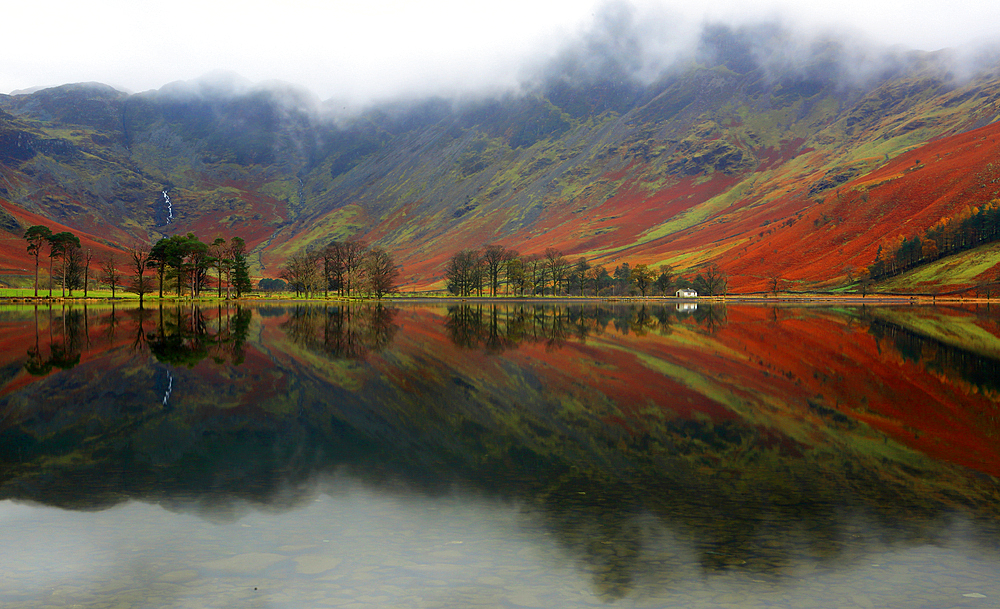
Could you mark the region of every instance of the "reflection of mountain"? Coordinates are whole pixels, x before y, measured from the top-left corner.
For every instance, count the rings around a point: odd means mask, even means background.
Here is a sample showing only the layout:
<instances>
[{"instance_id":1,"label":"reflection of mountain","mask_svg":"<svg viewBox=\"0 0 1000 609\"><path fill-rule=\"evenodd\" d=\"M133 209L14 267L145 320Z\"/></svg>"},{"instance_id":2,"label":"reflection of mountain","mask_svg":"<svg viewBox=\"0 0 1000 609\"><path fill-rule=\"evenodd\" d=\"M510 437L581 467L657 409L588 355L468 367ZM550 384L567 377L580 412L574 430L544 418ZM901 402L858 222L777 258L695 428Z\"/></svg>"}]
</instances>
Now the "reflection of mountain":
<instances>
[{"instance_id":1,"label":"reflection of mountain","mask_svg":"<svg viewBox=\"0 0 1000 609\"><path fill-rule=\"evenodd\" d=\"M873 542L847 534L860 521L875 523L878 544L921 544L940 536L956 513L968 515L974 527L994 531L1000 521L1000 486L995 479L924 455L910 447L994 474L1000 462L987 415L997 402L938 370L930 370L880 345L860 318L825 310L728 307L724 324L710 324L663 308L400 308L388 316L397 331L360 359L334 354L322 341L345 323L385 327L384 321L364 321L363 307L270 309L250 322L241 365L207 358L175 371L171 409L162 407L163 365L138 351L109 352L10 392L0 388L0 498L30 499L67 507L102 507L132 498L188 509L206 509L240 499L286 506L302 500L324 473L343 470L374 485L402 483L433 495L459 489L512 499L559 540L605 593L625 595L647 565L639 561L650 519L691 545L703 570L733 569L778 576L799 564L856 559ZM510 327L534 328L501 350L455 339L457 319L471 316L486 323L486 336L512 336ZM110 376L131 379L117 394L107 388ZM555 349L550 336L555 325L561 338Z\"/></svg>"}]
</instances>

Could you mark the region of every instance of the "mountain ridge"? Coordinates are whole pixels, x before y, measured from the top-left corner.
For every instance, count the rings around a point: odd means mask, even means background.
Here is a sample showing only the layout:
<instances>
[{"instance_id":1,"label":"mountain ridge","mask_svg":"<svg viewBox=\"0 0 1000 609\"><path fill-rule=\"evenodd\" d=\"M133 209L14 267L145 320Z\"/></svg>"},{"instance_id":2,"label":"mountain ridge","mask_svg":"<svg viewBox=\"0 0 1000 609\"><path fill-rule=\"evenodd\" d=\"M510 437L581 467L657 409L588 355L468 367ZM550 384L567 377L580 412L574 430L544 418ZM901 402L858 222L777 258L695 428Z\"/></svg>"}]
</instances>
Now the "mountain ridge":
<instances>
[{"instance_id":1,"label":"mountain ridge","mask_svg":"<svg viewBox=\"0 0 1000 609\"><path fill-rule=\"evenodd\" d=\"M249 243L258 276L275 276L287 256L338 237L360 236L387 248L402 266L406 289L440 288L446 259L460 249L498 242L528 255L552 247L595 264L670 264L683 274L714 262L730 274L732 290L763 290L768 277L779 273L792 288L809 289L837 287L855 282L889 238L914 235L964 206L985 204L999 195L988 174L1000 98L1000 64L961 76L948 53L904 53L861 77L848 75L844 48L819 46L802 66L777 71L765 61L747 60L745 36L730 31L704 43L715 51L646 83L618 74L571 79L555 76L528 92L455 101L437 98L377 106L352 117L323 117L318 100L294 86L252 87L245 84L174 83L159 90L130 95L96 83L68 85L15 96L0 96L0 196L5 202L3 250L13 256L31 213L113 245L192 231L204 239L240 235ZM898 163L932 154L949 162L908 172ZM931 196L957 172L967 176L962 188ZM10 272L3 281L24 284L24 276ZM173 217L167 216L164 192L169 193ZM908 192L906 206L893 200Z\"/></svg>"}]
</instances>

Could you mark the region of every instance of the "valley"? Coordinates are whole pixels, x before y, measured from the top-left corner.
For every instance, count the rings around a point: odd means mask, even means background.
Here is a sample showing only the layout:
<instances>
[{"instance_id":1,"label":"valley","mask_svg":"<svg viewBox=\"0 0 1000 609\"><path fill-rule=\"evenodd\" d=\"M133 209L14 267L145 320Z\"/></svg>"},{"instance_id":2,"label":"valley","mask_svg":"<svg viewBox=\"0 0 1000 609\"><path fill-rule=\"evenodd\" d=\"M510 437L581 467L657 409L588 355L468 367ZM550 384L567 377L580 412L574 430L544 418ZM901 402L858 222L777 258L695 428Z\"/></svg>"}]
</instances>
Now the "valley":
<instances>
[{"instance_id":1,"label":"valley","mask_svg":"<svg viewBox=\"0 0 1000 609\"><path fill-rule=\"evenodd\" d=\"M98 253L192 232L205 241L238 236L246 241L254 278L276 277L289 256L353 237L388 250L401 267L401 287L408 292L444 290L446 262L460 249L499 244L529 256L553 247L569 257L612 268L621 263L671 266L676 273L692 277L712 263L728 274L731 293L763 292L776 276L789 291L859 290L870 266L905 240L921 235L942 221L994 205L1000 195L997 134L1000 115L1000 64L983 64L961 76L950 53L909 52L880 58L881 71L847 77L848 49L820 47L800 66L781 71L733 55L745 41L734 30L703 39L700 60L677 66L650 83L617 74L572 81L554 77L526 91L463 99L431 98L380 104L350 116L332 114L306 92L289 85L241 87L208 79L173 84L133 95L91 82L0 98L0 281L11 287L30 286L32 262L24 249L23 230L40 222L72 231ZM878 279L873 289L926 292L971 290L997 281L997 249L988 246L942 259L911 282L904 275Z\"/></svg>"}]
</instances>

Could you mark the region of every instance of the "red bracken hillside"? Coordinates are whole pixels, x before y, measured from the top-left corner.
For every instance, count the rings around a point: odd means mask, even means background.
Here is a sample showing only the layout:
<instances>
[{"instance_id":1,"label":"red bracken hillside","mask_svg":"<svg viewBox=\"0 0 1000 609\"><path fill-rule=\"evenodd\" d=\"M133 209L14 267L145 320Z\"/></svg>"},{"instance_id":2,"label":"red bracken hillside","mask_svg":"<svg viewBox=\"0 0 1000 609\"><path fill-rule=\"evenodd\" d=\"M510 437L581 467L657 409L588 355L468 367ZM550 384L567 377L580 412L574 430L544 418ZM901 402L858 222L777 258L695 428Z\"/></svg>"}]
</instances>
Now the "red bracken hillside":
<instances>
[{"instance_id":1,"label":"red bracken hillside","mask_svg":"<svg viewBox=\"0 0 1000 609\"><path fill-rule=\"evenodd\" d=\"M688 277L710 264L721 265L734 292L763 290L775 276L792 289L850 287L873 261L877 249L996 198L996 124L1000 117L1000 63L959 79L949 53L911 53L889 57L892 67L862 82L844 77L846 57L835 44L814 48L813 66L777 75L763 65L735 60L721 48L706 49L703 62L680 68L651 83L552 80L529 93L466 101L424 100L373 107L356 116L330 120L298 91L273 85L232 91L203 80L132 96L102 85L68 85L0 99L0 282L26 286L28 262L20 236L30 224L51 224L114 247L192 232L204 241L242 236L256 277L276 277L290 255L319 247L335 239L360 238L386 249L401 266L404 291L441 288L446 261L458 250L498 243L530 256L550 248L612 268L624 262L671 266ZM737 44L739 33L725 31L702 44Z\"/></svg>"},{"instance_id":2,"label":"red bracken hillside","mask_svg":"<svg viewBox=\"0 0 1000 609\"><path fill-rule=\"evenodd\" d=\"M925 231L942 218L954 216L967 207L978 207L997 199L1000 193L1000 124L994 124L976 130L936 140L902 154L875 170L823 194L816 204L804 201L800 212L775 226L761 227L763 235L720 263L733 275L733 286L749 289L767 289L760 280L774 273L791 282L819 285L833 283L851 272L855 277L874 261L878 248L902 237L908 238Z\"/></svg>"}]
</instances>

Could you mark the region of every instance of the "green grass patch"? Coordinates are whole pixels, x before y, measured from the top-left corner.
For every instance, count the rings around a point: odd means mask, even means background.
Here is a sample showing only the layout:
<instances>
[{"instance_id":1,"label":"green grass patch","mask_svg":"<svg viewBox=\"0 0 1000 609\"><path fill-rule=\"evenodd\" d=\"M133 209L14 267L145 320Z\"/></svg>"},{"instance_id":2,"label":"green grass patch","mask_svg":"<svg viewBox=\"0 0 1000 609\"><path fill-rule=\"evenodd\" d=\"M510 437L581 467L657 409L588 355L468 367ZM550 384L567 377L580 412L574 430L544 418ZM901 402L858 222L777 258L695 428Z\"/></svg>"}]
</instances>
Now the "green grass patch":
<instances>
[{"instance_id":1,"label":"green grass patch","mask_svg":"<svg viewBox=\"0 0 1000 609\"><path fill-rule=\"evenodd\" d=\"M752 186L753 180L749 179L741 182L723 193L712 198L697 206L679 214L670 220L651 229L639 236L635 244L641 244L658 239L699 224L716 214L728 208L741 199L746 191Z\"/></svg>"},{"instance_id":2,"label":"green grass patch","mask_svg":"<svg viewBox=\"0 0 1000 609\"><path fill-rule=\"evenodd\" d=\"M922 285L949 286L966 286L977 283L978 277L1000 263L1000 242L995 242L943 258L912 270L891 279L879 285L879 289L894 290L916 290Z\"/></svg>"}]
</instances>

